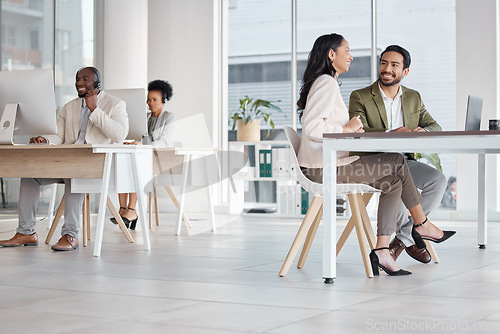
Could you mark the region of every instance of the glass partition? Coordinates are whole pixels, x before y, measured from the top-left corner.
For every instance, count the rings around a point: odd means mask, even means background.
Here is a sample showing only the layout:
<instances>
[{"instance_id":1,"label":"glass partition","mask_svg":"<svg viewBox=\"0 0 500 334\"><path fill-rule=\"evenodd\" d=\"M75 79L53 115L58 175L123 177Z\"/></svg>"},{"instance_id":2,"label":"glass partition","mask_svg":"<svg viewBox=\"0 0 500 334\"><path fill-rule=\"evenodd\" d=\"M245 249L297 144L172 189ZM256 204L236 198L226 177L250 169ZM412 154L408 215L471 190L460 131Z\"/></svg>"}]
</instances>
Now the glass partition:
<instances>
[{"instance_id":1,"label":"glass partition","mask_svg":"<svg viewBox=\"0 0 500 334\"><path fill-rule=\"evenodd\" d=\"M84 66L89 66L93 65L93 0L56 0L55 61L55 77L57 106L61 107L70 100L76 97L75 82L75 75L78 69Z\"/></svg>"},{"instance_id":2,"label":"glass partition","mask_svg":"<svg viewBox=\"0 0 500 334\"><path fill-rule=\"evenodd\" d=\"M347 73L342 74L339 78L341 92L347 107L350 94L353 90L361 88L370 84L370 76L371 66L370 61L371 39L371 0L341 0L337 1L319 0L297 0L297 76L298 82L297 87L299 91L308 56L315 40L322 35L332 33L337 33L341 35L349 42L351 53L354 58ZM297 127L301 128L300 121Z\"/></svg>"},{"instance_id":3,"label":"glass partition","mask_svg":"<svg viewBox=\"0 0 500 334\"><path fill-rule=\"evenodd\" d=\"M54 8L54 4L52 0L2 0L1 5L2 54L1 57L1 70L8 70L33 69L40 68L52 68L53 64L53 54Z\"/></svg>"},{"instance_id":4,"label":"glass partition","mask_svg":"<svg viewBox=\"0 0 500 334\"><path fill-rule=\"evenodd\" d=\"M272 113L276 128L292 124L291 115L291 29L291 2L287 0L276 0L272 1L260 0L234 0L229 2L228 53L229 76L228 91L228 109L230 113L239 107L239 100L246 96L273 101L281 101L276 103L285 113Z\"/></svg>"},{"instance_id":5,"label":"glass partition","mask_svg":"<svg viewBox=\"0 0 500 334\"><path fill-rule=\"evenodd\" d=\"M409 0L405 1L389 0L378 0L377 5L377 50L378 56L388 45L395 44L400 45L409 51L411 55L410 73L402 80L402 85L418 91L421 95L426 108L432 116L441 126L443 130L457 130L456 105L457 98L456 92L456 15L455 0L434 1L430 0ZM456 174L457 159L455 154L439 154L440 164L434 163L436 167L440 166L447 179L452 181ZM448 197L454 197L456 184L450 183L451 187L448 191ZM448 202L454 202L444 200L443 205L453 209Z\"/></svg>"},{"instance_id":6,"label":"glass partition","mask_svg":"<svg viewBox=\"0 0 500 334\"><path fill-rule=\"evenodd\" d=\"M56 104L58 111L67 102L77 96L74 84L76 71L81 67L93 64L93 35L94 17L93 12L94 0L45 0L2 0L0 4L1 38L2 42L1 63L1 70L5 71L44 68L54 69ZM0 209L4 208L8 210L17 207L19 192L19 179L0 179ZM43 187L41 206L46 205L51 191L51 187ZM27 142L27 137L22 140Z\"/></svg>"}]
</instances>

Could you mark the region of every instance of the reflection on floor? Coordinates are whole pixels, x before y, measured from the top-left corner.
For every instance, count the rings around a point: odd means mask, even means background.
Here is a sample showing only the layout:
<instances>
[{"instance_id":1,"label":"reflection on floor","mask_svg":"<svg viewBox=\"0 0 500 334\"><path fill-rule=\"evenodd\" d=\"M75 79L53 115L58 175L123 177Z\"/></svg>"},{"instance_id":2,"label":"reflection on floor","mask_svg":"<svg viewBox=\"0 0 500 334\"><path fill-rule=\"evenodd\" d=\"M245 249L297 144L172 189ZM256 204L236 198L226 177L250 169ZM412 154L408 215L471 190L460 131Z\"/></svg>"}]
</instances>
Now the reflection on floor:
<instances>
[{"instance_id":1,"label":"reflection on floor","mask_svg":"<svg viewBox=\"0 0 500 334\"><path fill-rule=\"evenodd\" d=\"M413 275L405 277L389 277L384 274L373 279L366 279L355 235L351 236L338 258L337 277L333 285L324 285L321 276L321 226L304 269L298 271L294 266L284 279L277 275L299 225L299 219L289 219L216 216L219 227L215 234L208 231L209 222L205 220L192 221L200 231L189 236L184 227L181 237L174 236L174 215L162 214L160 226L151 230L152 251L143 251L140 229L131 232L137 243L129 244L115 225L106 223L101 258L92 257L93 241L87 247L71 252L53 252L43 242L47 232L47 220L36 225L41 241L39 247L0 248L0 333L22 332L26 326L36 333L327 333L498 333L500 329L500 224L490 223L489 244L486 250L479 250L476 244L476 225L472 222L438 222L442 228L457 229L457 235L445 243L436 247L441 263L424 265L416 262L403 253L398 261L402 268L412 271ZM18 222L13 216L3 215L0 225L0 239L11 238ZM340 222L337 228L339 234L345 222Z\"/></svg>"}]
</instances>

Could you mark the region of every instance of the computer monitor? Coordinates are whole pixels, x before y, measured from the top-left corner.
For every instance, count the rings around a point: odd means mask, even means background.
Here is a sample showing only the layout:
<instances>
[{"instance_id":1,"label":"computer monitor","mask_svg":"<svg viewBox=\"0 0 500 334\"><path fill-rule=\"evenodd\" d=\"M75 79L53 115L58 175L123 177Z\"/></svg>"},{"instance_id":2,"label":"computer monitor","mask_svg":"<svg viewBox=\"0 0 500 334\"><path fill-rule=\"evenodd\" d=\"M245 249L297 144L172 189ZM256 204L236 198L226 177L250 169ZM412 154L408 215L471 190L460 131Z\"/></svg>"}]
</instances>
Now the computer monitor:
<instances>
[{"instance_id":1,"label":"computer monitor","mask_svg":"<svg viewBox=\"0 0 500 334\"><path fill-rule=\"evenodd\" d=\"M483 100L482 98L469 95L468 98L466 115L465 126L465 131L480 131L482 111Z\"/></svg>"},{"instance_id":2,"label":"computer monitor","mask_svg":"<svg viewBox=\"0 0 500 334\"><path fill-rule=\"evenodd\" d=\"M106 92L125 101L129 120L129 131L126 139L131 140L141 140L143 136L147 136L147 119L146 96L144 88L135 88L131 89L105 89Z\"/></svg>"},{"instance_id":3,"label":"computer monitor","mask_svg":"<svg viewBox=\"0 0 500 334\"><path fill-rule=\"evenodd\" d=\"M0 144L14 144L13 135L48 135L57 133L56 120L56 111L53 74L52 70L44 69L38 70L0 71Z\"/></svg>"}]
</instances>

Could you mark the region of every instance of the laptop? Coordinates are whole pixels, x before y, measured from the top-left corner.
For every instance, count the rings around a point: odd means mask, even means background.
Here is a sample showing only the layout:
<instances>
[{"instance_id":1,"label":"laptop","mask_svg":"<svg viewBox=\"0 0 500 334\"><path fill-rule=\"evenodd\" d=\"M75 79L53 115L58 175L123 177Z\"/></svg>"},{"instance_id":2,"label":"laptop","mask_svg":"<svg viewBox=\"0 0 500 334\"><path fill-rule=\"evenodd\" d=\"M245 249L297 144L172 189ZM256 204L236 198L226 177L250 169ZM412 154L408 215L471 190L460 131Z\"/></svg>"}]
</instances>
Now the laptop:
<instances>
[{"instance_id":1,"label":"laptop","mask_svg":"<svg viewBox=\"0 0 500 334\"><path fill-rule=\"evenodd\" d=\"M465 131L480 131L483 100L482 98L469 95L468 98L466 115L465 124Z\"/></svg>"}]
</instances>

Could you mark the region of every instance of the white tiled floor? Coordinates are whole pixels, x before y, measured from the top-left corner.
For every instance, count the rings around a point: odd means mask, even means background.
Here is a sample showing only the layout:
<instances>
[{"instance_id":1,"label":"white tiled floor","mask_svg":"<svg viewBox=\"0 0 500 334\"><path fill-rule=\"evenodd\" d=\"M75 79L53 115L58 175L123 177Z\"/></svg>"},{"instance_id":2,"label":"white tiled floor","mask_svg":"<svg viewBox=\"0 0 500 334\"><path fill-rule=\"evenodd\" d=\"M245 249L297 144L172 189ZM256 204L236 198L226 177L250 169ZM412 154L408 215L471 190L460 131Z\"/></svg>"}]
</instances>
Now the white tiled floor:
<instances>
[{"instance_id":1,"label":"white tiled floor","mask_svg":"<svg viewBox=\"0 0 500 334\"><path fill-rule=\"evenodd\" d=\"M476 225L471 222L437 222L443 229L457 229L457 235L442 245L435 246L441 261L437 264L419 264L403 253L398 261L401 267L414 273L406 277L389 277L384 274L372 279L366 279L355 236L351 236L338 258L337 277L333 285L325 285L321 277L321 226L304 269L292 268L286 277L280 279L277 274L301 221L288 219L216 216L221 225L216 233L206 232L207 221L195 221L195 233L174 236L174 215L162 214L160 226L151 229L152 251L144 252L140 231L131 231L137 243L129 244L114 224L106 224L101 258L92 257L93 244L72 252L53 252L43 242L47 232L46 221L37 225L40 241L39 247L0 248L0 333L32 332L38 333L336 333L498 333L500 329L500 223L490 223L489 244L486 250L479 250L476 244ZM0 223L0 239L11 238L18 223L15 219L2 219ZM338 234L345 223L339 221Z\"/></svg>"}]
</instances>

